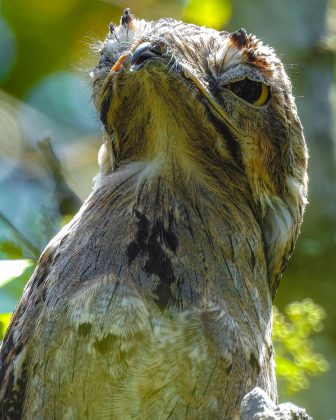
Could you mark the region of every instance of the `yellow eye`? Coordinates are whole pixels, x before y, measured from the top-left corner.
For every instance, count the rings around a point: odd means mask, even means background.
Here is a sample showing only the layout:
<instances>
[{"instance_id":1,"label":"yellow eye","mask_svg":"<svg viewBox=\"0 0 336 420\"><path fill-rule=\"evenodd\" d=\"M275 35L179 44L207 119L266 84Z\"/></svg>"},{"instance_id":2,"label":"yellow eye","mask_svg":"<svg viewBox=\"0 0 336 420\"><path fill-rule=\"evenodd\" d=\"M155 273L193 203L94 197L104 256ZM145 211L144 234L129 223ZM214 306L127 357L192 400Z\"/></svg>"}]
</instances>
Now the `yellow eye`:
<instances>
[{"instance_id":1,"label":"yellow eye","mask_svg":"<svg viewBox=\"0 0 336 420\"><path fill-rule=\"evenodd\" d=\"M226 87L229 89L235 94L246 101L256 106L261 106L265 105L268 100L270 96L270 87L261 82L253 81L248 79L244 79L230 84Z\"/></svg>"}]
</instances>

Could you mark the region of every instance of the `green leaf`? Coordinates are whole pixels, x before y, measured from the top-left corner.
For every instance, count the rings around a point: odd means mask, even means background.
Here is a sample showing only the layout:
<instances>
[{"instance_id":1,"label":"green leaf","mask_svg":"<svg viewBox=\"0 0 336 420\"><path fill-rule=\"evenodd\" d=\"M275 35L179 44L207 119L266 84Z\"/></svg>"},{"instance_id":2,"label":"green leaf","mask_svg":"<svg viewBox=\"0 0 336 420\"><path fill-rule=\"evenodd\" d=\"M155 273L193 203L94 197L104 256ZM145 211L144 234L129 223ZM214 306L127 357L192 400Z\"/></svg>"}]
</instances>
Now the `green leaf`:
<instances>
[{"instance_id":1,"label":"green leaf","mask_svg":"<svg viewBox=\"0 0 336 420\"><path fill-rule=\"evenodd\" d=\"M20 259L16 260L0 260L0 287L2 287L8 283L14 280L18 277L22 275L27 268L33 266L33 261L26 259Z\"/></svg>"},{"instance_id":2,"label":"green leaf","mask_svg":"<svg viewBox=\"0 0 336 420\"><path fill-rule=\"evenodd\" d=\"M11 241L3 241L1 242L0 243L0 253L7 257L11 259L21 259L23 258L23 254L21 248L15 243Z\"/></svg>"},{"instance_id":3,"label":"green leaf","mask_svg":"<svg viewBox=\"0 0 336 420\"><path fill-rule=\"evenodd\" d=\"M225 23L230 19L232 12L232 7L231 0L189 0L184 10L183 19L186 21L191 22L198 25L205 25L217 29L222 29Z\"/></svg>"},{"instance_id":4,"label":"green leaf","mask_svg":"<svg viewBox=\"0 0 336 420\"><path fill-rule=\"evenodd\" d=\"M292 394L309 387L309 376L316 376L328 371L328 364L322 355L314 352L314 348L310 336L314 333L321 331L323 328L323 320L326 315L322 307L316 304L310 299L306 299L301 302L293 302L285 308L285 314L281 314L274 306L273 327L273 342L275 349L276 373L279 384L284 386L288 394Z\"/></svg>"},{"instance_id":5,"label":"green leaf","mask_svg":"<svg viewBox=\"0 0 336 420\"><path fill-rule=\"evenodd\" d=\"M12 315L12 313L1 313L0 316L0 340L2 340L4 336Z\"/></svg>"},{"instance_id":6,"label":"green leaf","mask_svg":"<svg viewBox=\"0 0 336 420\"><path fill-rule=\"evenodd\" d=\"M29 279L34 269L34 262L30 260L24 260L0 260L0 313L5 313L13 311L18 301L22 294L25 285Z\"/></svg>"}]
</instances>

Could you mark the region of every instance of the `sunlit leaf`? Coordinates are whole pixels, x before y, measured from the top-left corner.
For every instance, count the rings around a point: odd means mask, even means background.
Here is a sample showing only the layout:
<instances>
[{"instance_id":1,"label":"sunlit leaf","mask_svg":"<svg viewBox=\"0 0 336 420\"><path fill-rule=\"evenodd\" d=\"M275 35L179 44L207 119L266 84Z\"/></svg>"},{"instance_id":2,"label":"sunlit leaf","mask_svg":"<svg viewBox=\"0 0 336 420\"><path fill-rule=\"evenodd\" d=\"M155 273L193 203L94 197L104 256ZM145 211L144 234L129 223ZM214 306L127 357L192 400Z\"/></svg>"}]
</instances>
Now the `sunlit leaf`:
<instances>
[{"instance_id":1,"label":"sunlit leaf","mask_svg":"<svg viewBox=\"0 0 336 420\"><path fill-rule=\"evenodd\" d=\"M301 302L294 302L285 308L285 314L282 314L274 307L273 328L273 342L275 349L276 372L279 383L285 387L287 393L292 394L309 387L310 383L309 376L316 376L328 371L328 364L323 355L314 352L313 344L310 338L312 334L322 330L323 328L323 320L326 315L322 307L316 304L310 299L306 299Z\"/></svg>"},{"instance_id":2,"label":"sunlit leaf","mask_svg":"<svg viewBox=\"0 0 336 420\"><path fill-rule=\"evenodd\" d=\"M13 311L18 301L22 294L25 285L29 279L33 271L34 266L34 262L30 260L0 260L0 313L10 312Z\"/></svg>"},{"instance_id":3,"label":"sunlit leaf","mask_svg":"<svg viewBox=\"0 0 336 420\"><path fill-rule=\"evenodd\" d=\"M19 260L0 260L0 287L2 287L16 278L22 275L27 268L33 266L33 261L25 259L21 259Z\"/></svg>"},{"instance_id":4,"label":"sunlit leaf","mask_svg":"<svg viewBox=\"0 0 336 420\"><path fill-rule=\"evenodd\" d=\"M10 319L12 315L11 313L1 313L0 316L0 340L2 340L4 336L5 332L10 321Z\"/></svg>"},{"instance_id":5,"label":"sunlit leaf","mask_svg":"<svg viewBox=\"0 0 336 420\"><path fill-rule=\"evenodd\" d=\"M217 29L222 29L224 25L229 19L232 13L232 7L231 0L210 0L206 1L202 0L189 0L185 8L183 18L184 20L200 25L205 25Z\"/></svg>"},{"instance_id":6,"label":"sunlit leaf","mask_svg":"<svg viewBox=\"0 0 336 420\"><path fill-rule=\"evenodd\" d=\"M61 227L64 227L66 225L72 220L73 216L71 215L66 215L62 217L60 223Z\"/></svg>"}]
</instances>

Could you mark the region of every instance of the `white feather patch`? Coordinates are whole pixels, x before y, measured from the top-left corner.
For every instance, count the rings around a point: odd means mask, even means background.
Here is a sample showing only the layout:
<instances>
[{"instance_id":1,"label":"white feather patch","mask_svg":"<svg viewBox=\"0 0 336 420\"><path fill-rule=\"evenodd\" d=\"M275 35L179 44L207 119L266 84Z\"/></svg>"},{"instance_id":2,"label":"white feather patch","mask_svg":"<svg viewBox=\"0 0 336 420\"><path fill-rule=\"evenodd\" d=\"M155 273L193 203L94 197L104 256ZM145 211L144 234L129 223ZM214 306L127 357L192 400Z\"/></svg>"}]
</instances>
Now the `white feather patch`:
<instances>
[{"instance_id":1,"label":"white feather patch","mask_svg":"<svg viewBox=\"0 0 336 420\"><path fill-rule=\"evenodd\" d=\"M278 198L274 198L276 199L271 199L271 205L267 208L265 218L265 223L266 227L265 232L265 238L267 245L270 250L272 255L277 254L282 254L291 240L293 233L294 220L288 208L284 202Z\"/></svg>"}]
</instances>

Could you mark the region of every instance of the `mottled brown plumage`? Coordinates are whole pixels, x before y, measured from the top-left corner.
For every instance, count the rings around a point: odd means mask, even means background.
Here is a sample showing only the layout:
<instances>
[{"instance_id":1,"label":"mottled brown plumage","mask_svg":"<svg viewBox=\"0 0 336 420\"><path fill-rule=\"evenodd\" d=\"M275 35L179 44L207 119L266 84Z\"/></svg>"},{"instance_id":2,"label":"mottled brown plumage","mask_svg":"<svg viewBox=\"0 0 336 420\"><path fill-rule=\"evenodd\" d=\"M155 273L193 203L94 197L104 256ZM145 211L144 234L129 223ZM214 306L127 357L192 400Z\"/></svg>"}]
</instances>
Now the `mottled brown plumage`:
<instances>
[{"instance_id":1,"label":"mottled brown plumage","mask_svg":"<svg viewBox=\"0 0 336 420\"><path fill-rule=\"evenodd\" d=\"M16 310L2 346L0 372L2 385L0 393L1 418L112 419L232 419L238 416L241 400L257 385L276 401L276 390L271 334L272 302L280 277L297 237L306 199L306 148L290 85L282 64L272 49L241 29L233 33L221 32L168 19L150 22L135 19L130 11L126 11L118 27L111 25L109 36L99 46L100 62L92 72L94 101L104 127L104 143L99 153L100 175L96 178L94 190L74 219L47 246Z\"/></svg>"}]
</instances>

